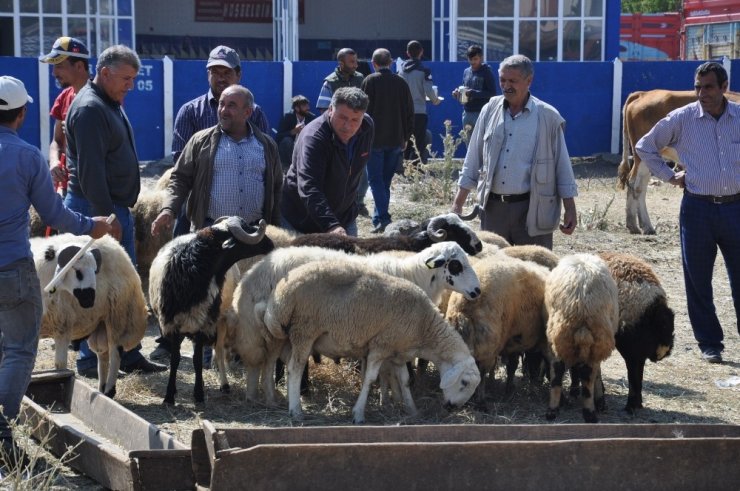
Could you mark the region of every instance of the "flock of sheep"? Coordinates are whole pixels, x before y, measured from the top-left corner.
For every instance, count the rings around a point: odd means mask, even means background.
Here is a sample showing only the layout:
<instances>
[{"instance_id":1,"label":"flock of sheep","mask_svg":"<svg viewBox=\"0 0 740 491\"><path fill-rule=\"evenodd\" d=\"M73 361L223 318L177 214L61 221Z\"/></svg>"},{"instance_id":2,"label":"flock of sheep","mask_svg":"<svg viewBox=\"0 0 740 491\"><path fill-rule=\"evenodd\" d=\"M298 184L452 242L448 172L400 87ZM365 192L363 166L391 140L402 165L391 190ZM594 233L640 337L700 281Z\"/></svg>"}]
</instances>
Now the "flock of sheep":
<instances>
[{"instance_id":1,"label":"flock of sheep","mask_svg":"<svg viewBox=\"0 0 740 491\"><path fill-rule=\"evenodd\" d=\"M214 345L221 390L228 393L227 359L238 354L247 374L247 399L277 405L275 367L281 360L287 364L287 399L290 417L301 420L301 383L311 355L361 360L363 385L352 412L354 423L364 423L364 411L373 382L380 379L382 404L388 393L412 415L416 410L410 386L412 361L419 358L418 371L429 361L437 368L443 403L452 406L485 402L485 376L503 359L507 367L507 391L513 391L514 372L522 354L534 370L544 367L551 386L546 415L549 420L557 416L565 371L570 368L571 391L581 393L585 422L594 422L605 401L599 367L616 347L626 362L629 384L627 411L640 409L644 361L658 361L669 354L673 345L673 316L658 278L645 262L625 254L575 254L559 258L547 249L535 246L510 246L496 234L474 231L454 213L433 217L415 229L388 231L386 237L354 238L325 234L297 235L265 224L249 225L237 217L227 217L200 231L169 241L150 237L148 231L167 179L165 174L156 188L141 196L136 209L139 275L123 249L111 238L100 239L67 274L54 293L44 293L42 336L55 338L57 368L66 368L66 351L70 341L86 338L99 359L100 391L113 398L122 350L132 349L143 338L148 316L139 274L149 274L149 302L164 335L173 342L169 379L164 402L174 404L181 343L186 337L194 341L195 402L204 401L202 345ZM32 248L41 283L46 285L86 240L69 235L32 239Z\"/></svg>"}]
</instances>

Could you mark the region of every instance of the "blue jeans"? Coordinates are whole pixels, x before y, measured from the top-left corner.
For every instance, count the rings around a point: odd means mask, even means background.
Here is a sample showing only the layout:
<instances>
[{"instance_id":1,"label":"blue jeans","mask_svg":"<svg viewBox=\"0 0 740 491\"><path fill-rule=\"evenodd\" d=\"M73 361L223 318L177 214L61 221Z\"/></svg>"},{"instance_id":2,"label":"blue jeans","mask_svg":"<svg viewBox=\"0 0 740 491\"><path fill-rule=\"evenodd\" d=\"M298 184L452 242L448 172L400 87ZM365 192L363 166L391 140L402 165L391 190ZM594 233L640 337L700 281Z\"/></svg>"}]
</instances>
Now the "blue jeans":
<instances>
[{"instance_id":1,"label":"blue jeans","mask_svg":"<svg viewBox=\"0 0 740 491\"><path fill-rule=\"evenodd\" d=\"M133 264L136 264L134 232L134 220L128 207L114 205L114 212L118 220L121 224L122 232L121 244L131 259ZM91 217L93 212L90 202L82 196L69 191L64 200L66 206L70 209ZM78 358L76 363L78 371L89 369L97 366L97 358L94 352L91 351L86 340L80 342L80 349ZM137 362L144 357L139 351L140 347L124 353L121 359L121 368Z\"/></svg>"},{"instance_id":2,"label":"blue jeans","mask_svg":"<svg viewBox=\"0 0 740 491\"><path fill-rule=\"evenodd\" d=\"M682 251L682 257L688 312L693 332L701 350L713 349L721 352L724 348L723 342L723 331L717 316L713 300L712 280L713 270L718 248L722 253L726 266L736 314L738 328L740 329L740 318L738 314L740 306L740 230L740 201L723 204L714 204L700 198L684 195L680 210L680 232Z\"/></svg>"},{"instance_id":3,"label":"blue jeans","mask_svg":"<svg viewBox=\"0 0 740 491\"><path fill-rule=\"evenodd\" d=\"M465 129L465 126L468 125L471 127L469 133L471 134L474 127L481 112L473 112L463 111L462 120L462 129Z\"/></svg>"},{"instance_id":4,"label":"blue jeans","mask_svg":"<svg viewBox=\"0 0 740 491\"><path fill-rule=\"evenodd\" d=\"M368 190L369 186L367 169L365 168L362 172L360 178L359 189L358 187L356 202L358 206L364 205L364 200Z\"/></svg>"},{"instance_id":5,"label":"blue jeans","mask_svg":"<svg viewBox=\"0 0 740 491\"><path fill-rule=\"evenodd\" d=\"M399 162L402 156L402 147L383 147L381 148L373 148L367 167L368 179L375 203L375 209L372 218L372 222L374 226L385 226L391 223L391 217L389 213L390 191L392 180Z\"/></svg>"},{"instance_id":6,"label":"blue jeans","mask_svg":"<svg viewBox=\"0 0 740 491\"><path fill-rule=\"evenodd\" d=\"M36 358L42 314L42 305L40 284L32 258L25 258L0 267L0 405L3 406L4 416L0 414L0 437L10 437L10 431L6 419L14 419L19 411L21 401L28 387Z\"/></svg>"}]
</instances>

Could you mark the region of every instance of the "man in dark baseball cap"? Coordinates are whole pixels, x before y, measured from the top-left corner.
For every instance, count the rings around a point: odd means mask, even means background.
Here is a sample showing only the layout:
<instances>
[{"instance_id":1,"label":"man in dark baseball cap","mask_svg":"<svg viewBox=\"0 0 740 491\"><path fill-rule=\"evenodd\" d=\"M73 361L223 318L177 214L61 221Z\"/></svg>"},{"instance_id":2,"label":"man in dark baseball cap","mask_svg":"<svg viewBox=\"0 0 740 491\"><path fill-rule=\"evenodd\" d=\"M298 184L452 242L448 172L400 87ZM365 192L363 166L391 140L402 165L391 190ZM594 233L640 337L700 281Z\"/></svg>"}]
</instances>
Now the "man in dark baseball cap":
<instances>
[{"instance_id":1,"label":"man in dark baseball cap","mask_svg":"<svg viewBox=\"0 0 740 491\"><path fill-rule=\"evenodd\" d=\"M54 44L51 51L46 55L39 57L39 61L55 65L70 57L89 59L90 55L88 50L84 43L77 39L65 36L57 39Z\"/></svg>"},{"instance_id":2,"label":"man in dark baseball cap","mask_svg":"<svg viewBox=\"0 0 740 491\"><path fill-rule=\"evenodd\" d=\"M215 47L210 53L206 68L210 68L213 66L222 66L239 71L240 69L240 60L239 56L235 50L229 47L222 45Z\"/></svg>"}]
</instances>

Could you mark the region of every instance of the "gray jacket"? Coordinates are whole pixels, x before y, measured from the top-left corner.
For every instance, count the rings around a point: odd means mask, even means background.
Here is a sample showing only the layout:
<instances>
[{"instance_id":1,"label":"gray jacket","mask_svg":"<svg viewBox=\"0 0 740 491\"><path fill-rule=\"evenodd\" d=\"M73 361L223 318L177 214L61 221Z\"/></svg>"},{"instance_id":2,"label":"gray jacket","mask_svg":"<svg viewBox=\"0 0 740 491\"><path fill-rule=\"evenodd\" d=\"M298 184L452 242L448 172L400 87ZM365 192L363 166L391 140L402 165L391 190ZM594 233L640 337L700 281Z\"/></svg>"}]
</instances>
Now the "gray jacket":
<instances>
[{"instance_id":1,"label":"gray jacket","mask_svg":"<svg viewBox=\"0 0 740 491\"><path fill-rule=\"evenodd\" d=\"M428 68L424 66L420 60L410 59L403 62L399 75L407 82L411 92L414 105L414 114L426 114L426 98L437 104L438 98L434 92L431 72Z\"/></svg>"},{"instance_id":2,"label":"gray jacket","mask_svg":"<svg viewBox=\"0 0 740 491\"><path fill-rule=\"evenodd\" d=\"M565 121L554 107L530 95L533 104L533 110L538 120L536 147L532 164L530 186L530 198L526 224L528 235L533 236L551 233L558 227L561 214L562 199L577 197L577 186L565 142L563 130ZM479 203L484 209L491 191L493 179L504 139L503 122L504 96L495 96L483 108L470 140L462 171L458 182L460 187L471 190L477 187Z\"/></svg>"}]
</instances>

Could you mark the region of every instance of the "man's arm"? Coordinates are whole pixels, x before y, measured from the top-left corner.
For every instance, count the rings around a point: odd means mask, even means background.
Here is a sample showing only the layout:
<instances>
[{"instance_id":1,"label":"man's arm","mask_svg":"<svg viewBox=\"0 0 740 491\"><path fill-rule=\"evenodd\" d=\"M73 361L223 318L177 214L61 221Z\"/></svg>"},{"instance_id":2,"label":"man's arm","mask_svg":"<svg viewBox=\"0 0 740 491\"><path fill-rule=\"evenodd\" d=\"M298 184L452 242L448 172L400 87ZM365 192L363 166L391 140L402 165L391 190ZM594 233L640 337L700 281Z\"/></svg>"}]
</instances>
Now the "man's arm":
<instances>
[{"instance_id":1,"label":"man's arm","mask_svg":"<svg viewBox=\"0 0 740 491\"><path fill-rule=\"evenodd\" d=\"M319 224L324 231L330 231L334 228L341 225L330 206L324 190L324 185L326 170L331 160L331 145L321 141L318 135L314 134L307 138L302 138L301 154L296 163L298 193L308 212L315 222Z\"/></svg>"},{"instance_id":2,"label":"man's arm","mask_svg":"<svg viewBox=\"0 0 740 491\"><path fill-rule=\"evenodd\" d=\"M185 147L176 162L170 177L170 182L167 188L160 212L156 219L152 222L151 229L151 235L156 236L162 231L171 228L184 202L187 198L192 188L193 177L195 173L195 159L197 150L194 147L194 143L191 139Z\"/></svg>"},{"instance_id":3,"label":"man's arm","mask_svg":"<svg viewBox=\"0 0 740 491\"><path fill-rule=\"evenodd\" d=\"M65 150L66 141L63 129L63 122L59 120L55 120L54 133L49 149L49 164L52 180L55 185L60 185L66 181L67 177L67 171L61 165L61 157Z\"/></svg>"},{"instance_id":4,"label":"man's arm","mask_svg":"<svg viewBox=\"0 0 740 491\"><path fill-rule=\"evenodd\" d=\"M488 115L492 110L491 105L487 105L483 110L475 127L468 143L468 147L458 182L459 187L453 202L451 210L456 213L461 213L466 200L471 190L475 189L478 183L483 162L483 156L482 152L484 135L490 119Z\"/></svg>"},{"instance_id":5,"label":"man's arm","mask_svg":"<svg viewBox=\"0 0 740 491\"><path fill-rule=\"evenodd\" d=\"M268 136L272 136L272 131L268 120L264 112L259 105L255 104L254 109L249 119L252 123L264 133Z\"/></svg>"},{"instance_id":6,"label":"man's arm","mask_svg":"<svg viewBox=\"0 0 740 491\"><path fill-rule=\"evenodd\" d=\"M324 81L322 85L318 99L316 104L316 108L322 112L330 107L331 100L332 96L332 92L328 82Z\"/></svg>"},{"instance_id":7,"label":"man's arm","mask_svg":"<svg viewBox=\"0 0 740 491\"><path fill-rule=\"evenodd\" d=\"M677 143L679 134L677 120L669 115L661 120L645 135L639 140L635 146L635 150L643 164L647 165L653 175L663 181L682 188L685 186L685 172L675 172L667 166L660 155L660 151L664 148L669 146L673 146Z\"/></svg>"},{"instance_id":8,"label":"man's arm","mask_svg":"<svg viewBox=\"0 0 740 491\"><path fill-rule=\"evenodd\" d=\"M175 120L173 133L172 148L173 161L176 163L189 140L196 131L194 108L189 104L185 104L179 109Z\"/></svg>"},{"instance_id":9,"label":"man's arm","mask_svg":"<svg viewBox=\"0 0 740 491\"><path fill-rule=\"evenodd\" d=\"M288 113L283 116L280 121L276 137L276 141L279 143L281 141L285 138L291 136L295 136L298 132L294 132L296 124L297 119L295 118L294 113Z\"/></svg>"},{"instance_id":10,"label":"man's arm","mask_svg":"<svg viewBox=\"0 0 740 491\"><path fill-rule=\"evenodd\" d=\"M468 98L482 99L487 100L496 95L495 86L496 88L496 83L492 72L490 67L486 66L484 70L482 70L482 76L484 80L483 86L484 87L480 90L469 89L468 94Z\"/></svg>"}]
</instances>

